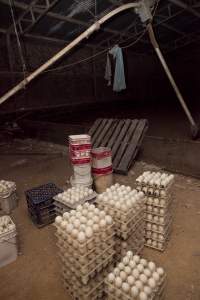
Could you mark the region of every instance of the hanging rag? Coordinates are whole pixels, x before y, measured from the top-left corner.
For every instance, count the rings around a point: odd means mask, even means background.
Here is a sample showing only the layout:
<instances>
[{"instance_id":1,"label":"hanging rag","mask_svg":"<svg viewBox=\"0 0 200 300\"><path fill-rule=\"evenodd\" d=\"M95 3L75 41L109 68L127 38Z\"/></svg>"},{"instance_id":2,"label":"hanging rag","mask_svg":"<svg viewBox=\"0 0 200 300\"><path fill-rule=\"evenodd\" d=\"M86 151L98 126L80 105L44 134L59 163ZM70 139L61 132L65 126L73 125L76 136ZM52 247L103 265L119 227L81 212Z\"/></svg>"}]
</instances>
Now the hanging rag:
<instances>
[{"instance_id":1,"label":"hanging rag","mask_svg":"<svg viewBox=\"0 0 200 300\"><path fill-rule=\"evenodd\" d=\"M125 89L126 89L125 74L124 69L124 65L122 49L117 45L115 45L109 52L109 54L111 54L115 60L115 70L113 87L113 91L119 92Z\"/></svg>"},{"instance_id":2,"label":"hanging rag","mask_svg":"<svg viewBox=\"0 0 200 300\"><path fill-rule=\"evenodd\" d=\"M105 80L109 81L108 82L108 86L111 86L112 72L111 65L110 56L109 58L109 53L107 53L107 59L105 73L105 77L104 75Z\"/></svg>"}]
</instances>

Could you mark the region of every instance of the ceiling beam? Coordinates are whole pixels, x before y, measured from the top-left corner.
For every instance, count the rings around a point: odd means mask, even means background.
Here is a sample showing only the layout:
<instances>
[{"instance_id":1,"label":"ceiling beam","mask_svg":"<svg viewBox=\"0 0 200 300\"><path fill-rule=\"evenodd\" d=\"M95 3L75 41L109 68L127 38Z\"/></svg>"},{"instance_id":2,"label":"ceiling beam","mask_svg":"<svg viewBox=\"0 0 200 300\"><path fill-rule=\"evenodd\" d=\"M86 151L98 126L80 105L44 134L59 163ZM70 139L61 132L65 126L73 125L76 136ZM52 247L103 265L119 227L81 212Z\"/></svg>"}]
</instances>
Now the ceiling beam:
<instances>
[{"instance_id":1,"label":"ceiling beam","mask_svg":"<svg viewBox=\"0 0 200 300\"><path fill-rule=\"evenodd\" d=\"M89 27L90 24L87 22L79 20L73 17L70 17L58 14L58 13L51 12L47 11L49 12L45 12L45 15L51 18L62 21L67 22L74 24L83 26L85 28ZM19 2L21 1L14 0L13 2L16 8L19 8L23 10L27 10L29 6L29 5ZM101 29L105 32L107 32L113 34L118 34L123 35L123 32L122 32L112 29L106 27ZM44 9L40 8L39 8L36 6L32 6L32 9L33 13L42 14L44 13ZM1 3L8 5L9 5L9 0L0 0L0 4ZM124 35L127 36L127 34Z\"/></svg>"},{"instance_id":2,"label":"ceiling beam","mask_svg":"<svg viewBox=\"0 0 200 300\"><path fill-rule=\"evenodd\" d=\"M198 18L200 18L200 12L199 12L196 10L191 6L179 0L169 0L169 1L177 6L178 6L189 12Z\"/></svg>"}]
</instances>

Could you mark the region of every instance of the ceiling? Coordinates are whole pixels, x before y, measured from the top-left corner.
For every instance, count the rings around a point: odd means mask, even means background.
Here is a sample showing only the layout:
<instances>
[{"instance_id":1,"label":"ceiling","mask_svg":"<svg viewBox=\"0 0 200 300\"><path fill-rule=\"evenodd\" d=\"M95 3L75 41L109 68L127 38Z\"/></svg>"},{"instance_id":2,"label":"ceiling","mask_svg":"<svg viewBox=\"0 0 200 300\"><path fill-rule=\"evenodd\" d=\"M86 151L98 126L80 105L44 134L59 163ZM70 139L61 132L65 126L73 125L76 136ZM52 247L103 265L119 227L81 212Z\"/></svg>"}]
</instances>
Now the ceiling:
<instances>
[{"instance_id":1,"label":"ceiling","mask_svg":"<svg viewBox=\"0 0 200 300\"><path fill-rule=\"evenodd\" d=\"M110 0L0 0L0 34L4 37L6 33L15 34L11 13L10 3L11 3L18 31L22 35L30 38L58 43L65 43L71 41L92 24L96 20L121 4L136 1ZM168 51L173 51L178 48L180 48L192 43L200 43L200 0L160 0L155 14L153 24L159 43L163 50ZM130 44L140 37L144 29L138 17L133 11L129 10L122 13L105 24L99 31L89 38L85 44L89 47L102 49L119 42L125 45ZM134 45L134 51L138 53L142 53L151 48L148 37L149 36L145 35L140 38L138 43Z\"/></svg>"}]
</instances>

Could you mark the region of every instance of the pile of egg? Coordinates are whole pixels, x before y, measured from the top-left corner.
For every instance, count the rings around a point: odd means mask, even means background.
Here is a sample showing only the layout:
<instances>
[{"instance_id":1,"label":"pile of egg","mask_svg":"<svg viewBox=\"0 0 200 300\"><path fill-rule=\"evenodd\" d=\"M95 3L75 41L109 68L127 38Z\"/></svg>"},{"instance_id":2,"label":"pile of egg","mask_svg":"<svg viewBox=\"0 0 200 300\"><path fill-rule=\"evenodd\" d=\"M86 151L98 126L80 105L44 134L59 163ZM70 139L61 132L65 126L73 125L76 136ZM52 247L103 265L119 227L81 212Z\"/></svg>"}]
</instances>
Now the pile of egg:
<instances>
[{"instance_id":1,"label":"pile of egg","mask_svg":"<svg viewBox=\"0 0 200 300\"><path fill-rule=\"evenodd\" d=\"M109 273L106 279L106 292L108 295L108 299L127 299L135 300L133 299L142 300L153 299L157 296L164 285L165 277L166 277L163 268L158 268L154 262L149 262L145 259L141 258L137 255L133 255L132 251L128 251L126 255L113 271Z\"/></svg>"},{"instance_id":2,"label":"pile of egg","mask_svg":"<svg viewBox=\"0 0 200 300\"><path fill-rule=\"evenodd\" d=\"M155 172L146 171L136 179L136 183L139 185L145 185L150 187L163 188L167 188L174 179L174 175L165 173Z\"/></svg>"},{"instance_id":3,"label":"pile of egg","mask_svg":"<svg viewBox=\"0 0 200 300\"><path fill-rule=\"evenodd\" d=\"M3 216L1 217L0 218L0 234L7 233L16 229L15 225L9 216Z\"/></svg>"},{"instance_id":4,"label":"pile of egg","mask_svg":"<svg viewBox=\"0 0 200 300\"><path fill-rule=\"evenodd\" d=\"M137 190L131 190L131 187L122 185L116 184L107 189L106 191L98 196L97 201L98 207L113 217L115 224L118 237L123 233L130 232L132 227L134 227L136 222L138 222L138 218L143 219L144 215L144 205L145 201L143 192L137 192Z\"/></svg>"},{"instance_id":5,"label":"pile of egg","mask_svg":"<svg viewBox=\"0 0 200 300\"><path fill-rule=\"evenodd\" d=\"M93 190L83 186L79 186L77 187L73 187L64 192L57 195L57 199L64 204L68 205L73 206L83 201L89 197L93 194Z\"/></svg>"},{"instance_id":6,"label":"pile of egg","mask_svg":"<svg viewBox=\"0 0 200 300\"><path fill-rule=\"evenodd\" d=\"M69 270L76 276L81 276L82 282L86 284L91 276L95 275L98 270L102 270L103 266L111 262L114 254L114 230L112 217L95 207L93 204L86 203L77 207L76 210L72 210L63 214L63 217L59 216L55 217L55 224L57 228L58 245L60 249L60 253L67 268Z\"/></svg>"},{"instance_id":7,"label":"pile of egg","mask_svg":"<svg viewBox=\"0 0 200 300\"><path fill-rule=\"evenodd\" d=\"M0 196L3 196L9 194L14 191L16 190L16 186L14 182L4 181L6 180L1 180L0 183Z\"/></svg>"}]
</instances>

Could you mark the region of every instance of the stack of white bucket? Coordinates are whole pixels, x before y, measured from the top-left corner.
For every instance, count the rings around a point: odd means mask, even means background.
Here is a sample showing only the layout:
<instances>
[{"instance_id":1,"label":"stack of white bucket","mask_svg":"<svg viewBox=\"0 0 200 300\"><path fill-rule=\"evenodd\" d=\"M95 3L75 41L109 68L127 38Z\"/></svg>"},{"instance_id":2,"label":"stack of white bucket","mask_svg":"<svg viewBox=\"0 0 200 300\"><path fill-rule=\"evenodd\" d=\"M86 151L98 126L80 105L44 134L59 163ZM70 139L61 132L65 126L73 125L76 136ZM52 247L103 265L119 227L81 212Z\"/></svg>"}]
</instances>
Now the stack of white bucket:
<instances>
[{"instance_id":1,"label":"stack of white bucket","mask_svg":"<svg viewBox=\"0 0 200 300\"><path fill-rule=\"evenodd\" d=\"M101 211L93 205L87 203L78 206L76 210L64 213L63 216L57 216L55 220L55 224L57 228L57 244L59 248L59 255L61 260L63 280L65 287L74 299L87 300L102 299L104 290L104 277L110 272L113 267L114 245L114 226L112 218L103 211Z\"/></svg>"},{"instance_id":2,"label":"stack of white bucket","mask_svg":"<svg viewBox=\"0 0 200 300\"><path fill-rule=\"evenodd\" d=\"M0 218L0 267L2 267L16 260L18 253L17 244L17 240L16 235L17 237L16 227L15 225L9 216L3 216L1 217Z\"/></svg>"},{"instance_id":3,"label":"stack of white bucket","mask_svg":"<svg viewBox=\"0 0 200 300\"><path fill-rule=\"evenodd\" d=\"M166 247L172 228L172 191L171 187L174 180L174 175L165 173L155 172L146 171L140 176L136 179L137 189L138 191L142 191L145 193L146 197L146 246L162 251L164 251Z\"/></svg>"},{"instance_id":4,"label":"stack of white bucket","mask_svg":"<svg viewBox=\"0 0 200 300\"><path fill-rule=\"evenodd\" d=\"M144 246L145 241L144 237L145 231L145 223L144 219L145 211L145 202L144 193L133 190L128 186L120 185L117 182L116 184L107 189L104 193L98 196L97 200L97 204L100 209L102 209L109 215L113 218L115 224L116 238L116 260L120 260L128 250L132 250L136 254L140 253Z\"/></svg>"},{"instance_id":5,"label":"stack of white bucket","mask_svg":"<svg viewBox=\"0 0 200 300\"><path fill-rule=\"evenodd\" d=\"M112 160L112 156L111 149L109 148L104 147L100 147L98 148L94 148L91 153L92 157L92 173L94 178L95 188L98 194L103 192L109 187L113 184L113 175Z\"/></svg>"},{"instance_id":6,"label":"stack of white bucket","mask_svg":"<svg viewBox=\"0 0 200 300\"><path fill-rule=\"evenodd\" d=\"M69 136L69 153L71 161L73 167L73 171L74 175L72 176L70 180L72 186L79 186L81 185L87 187L91 187L93 181L91 175L91 146L92 148L91 141L91 137L88 135L85 134L81 135L73 135Z\"/></svg>"}]
</instances>

